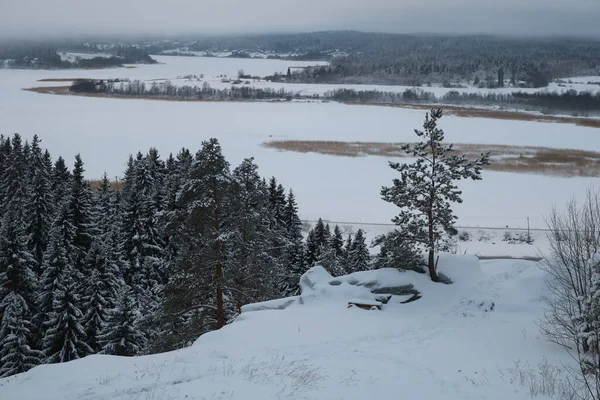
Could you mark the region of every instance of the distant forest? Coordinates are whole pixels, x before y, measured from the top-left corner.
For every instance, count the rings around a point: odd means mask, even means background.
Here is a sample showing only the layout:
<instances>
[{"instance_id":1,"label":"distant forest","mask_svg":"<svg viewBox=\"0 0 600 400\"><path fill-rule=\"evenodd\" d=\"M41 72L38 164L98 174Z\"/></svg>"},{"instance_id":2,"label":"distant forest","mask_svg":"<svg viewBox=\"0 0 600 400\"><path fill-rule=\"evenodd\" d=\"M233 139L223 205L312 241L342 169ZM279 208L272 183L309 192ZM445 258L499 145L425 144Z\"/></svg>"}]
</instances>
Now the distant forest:
<instances>
[{"instance_id":1,"label":"distant forest","mask_svg":"<svg viewBox=\"0 0 600 400\"><path fill-rule=\"evenodd\" d=\"M148 41L141 43L151 54L159 54L166 50L185 48L192 51L233 51L238 56L247 56L251 53L276 53L272 57L302 60L319 60L326 59L332 62L331 69L313 69L297 75L297 81L312 82L388 84L416 85L447 82L472 82L490 87L498 84L498 77L505 78L513 86L543 87L552 79L571 76L600 74L600 41L588 39L547 38L541 39L510 38L489 36L442 36L370 33L351 31L329 31L301 34L261 35L230 37L207 37L168 41Z\"/></svg>"},{"instance_id":2,"label":"distant forest","mask_svg":"<svg viewBox=\"0 0 600 400\"><path fill-rule=\"evenodd\" d=\"M0 65L9 68L34 69L59 69L82 68L101 68L118 67L124 64L137 64L142 63L151 64L157 62L148 55L145 50L135 46L125 46L121 45L113 46L102 51L103 54L111 54L110 58L104 55L90 58L83 58L73 61L63 60L58 53L59 47L55 44L38 44L34 45L28 44L18 44L4 45L0 44ZM97 49L92 52L89 48L87 52L94 53ZM59 48L65 50L63 46Z\"/></svg>"},{"instance_id":3,"label":"distant forest","mask_svg":"<svg viewBox=\"0 0 600 400\"><path fill-rule=\"evenodd\" d=\"M544 87L554 79L580 75L600 75L600 41L581 38L513 38L477 35L465 36L446 36L368 33L353 31L327 31L310 33L231 36L209 36L151 39L132 41L105 40L57 43L38 47L8 46L0 44L0 59L11 59L13 67L32 67L31 58L38 58L43 68L102 67L94 64L152 62L149 54L161 55L173 51L202 51L208 54L227 51L232 53L230 57L249 58L254 56L294 60L326 60L331 62L330 68L312 68L292 73L295 82L390 84L419 86L431 83L454 85L468 83L483 87L509 86L514 87ZM76 52L109 52L124 60L83 60L76 64L60 61L55 49Z\"/></svg>"}]
</instances>

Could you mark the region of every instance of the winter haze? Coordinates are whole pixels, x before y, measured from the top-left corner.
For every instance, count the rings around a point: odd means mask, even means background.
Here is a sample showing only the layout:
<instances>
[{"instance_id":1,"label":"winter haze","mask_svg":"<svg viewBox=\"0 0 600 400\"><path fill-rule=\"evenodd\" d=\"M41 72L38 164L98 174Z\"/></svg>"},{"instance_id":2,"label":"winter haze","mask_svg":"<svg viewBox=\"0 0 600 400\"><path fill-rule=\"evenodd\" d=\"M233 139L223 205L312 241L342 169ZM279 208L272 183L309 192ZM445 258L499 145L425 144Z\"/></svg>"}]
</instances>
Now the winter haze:
<instances>
[{"instance_id":1,"label":"winter haze","mask_svg":"<svg viewBox=\"0 0 600 400\"><path fill-rule=\"evenodd\" d=\"M600 36L597 22L600 18L600 2L593 0L560 1L556 0L498 1L482 0L458 0L453 2L438 0L409 1L403 0L377 0L368 2L363 0L307 0L300 2L285 2L273 0L256 0L252 1L232 0L211 1L201 0L136 0L126 1L108 0L100 2L73 0L59 0L50 2L43 0L1 0L0 5L0 36L5 38L26 37L74 37L82 35L154 34L159 35L174 35L184 33L249 33L347 29L368 30L407 33L446 33L465 34L482 33L512 35L573 35Z\"/></svg>"}]
</instances>

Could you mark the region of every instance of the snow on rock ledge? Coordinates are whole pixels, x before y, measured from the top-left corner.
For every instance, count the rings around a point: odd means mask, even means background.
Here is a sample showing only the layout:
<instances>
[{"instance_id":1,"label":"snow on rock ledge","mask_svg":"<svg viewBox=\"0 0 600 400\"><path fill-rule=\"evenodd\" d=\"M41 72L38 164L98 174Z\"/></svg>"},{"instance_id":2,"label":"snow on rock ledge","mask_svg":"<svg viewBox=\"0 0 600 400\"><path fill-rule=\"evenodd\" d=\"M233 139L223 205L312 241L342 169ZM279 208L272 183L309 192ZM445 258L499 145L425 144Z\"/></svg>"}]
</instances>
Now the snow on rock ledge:
<instances>
[{"instance_id":1,"label":"snow on rock ledge","mask_svg":"<svg viewBox=\"0 0 600 400\"><path fill-rule=\"evenodd\" d=\"M346 302L350 300L367 303L380 301L384 303L390 301L396 303L407 302L419 299L428 292L440 290L440 285L447 286L441 283L432 283L428 274L420 274L413 271L401 271L391 268L386 268L369 271L359 272L335 278L321 266L315 266L302 275L299 283L302 295L246 305L242 307L242 312L249 312L265 310L281 310L293 305L307 304L329 300L333 301ZM439 254L438 271L453 282L452 287L474 284L482 278L483 274L477 256Z\"/></svg>"},{"instance_id":2,"label":"snow on rock ledge","mask_svg":"<svg viewBox=\"0 0 600 400\"><path fill-rule=\"evenodd\" d=\"M241 313L267 310L280 310L284 309L293 304L296 304L300 298L300 296L295 296L291 297L283 298L263 302L248 304L241 307Z\"/></svg>"}]
</instances>

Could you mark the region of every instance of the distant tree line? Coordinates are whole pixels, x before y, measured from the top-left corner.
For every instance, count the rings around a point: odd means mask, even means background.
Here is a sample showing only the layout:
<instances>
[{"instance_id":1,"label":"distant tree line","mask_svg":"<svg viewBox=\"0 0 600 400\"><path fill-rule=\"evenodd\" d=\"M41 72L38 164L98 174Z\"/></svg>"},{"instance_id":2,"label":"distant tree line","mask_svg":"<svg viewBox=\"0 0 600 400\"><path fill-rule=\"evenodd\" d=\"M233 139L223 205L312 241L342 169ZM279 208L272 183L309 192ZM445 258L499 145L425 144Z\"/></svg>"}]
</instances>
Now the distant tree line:
<instances>
[{"instance_id":1,"label":"distant tree line","mask_svg":"<svg viewBox=\"0 0 600 400\"><path fill-rule=\"evenodd\" d=\"M580 115L600 115L600 92L594 93L584 91L580 92L569 90L562 92L537 91L532 93L520 91L509 93L500 93L496 92L480 93L450 91L440 97L436 97L433 93L417 89L407 89L402 92L383 92L375 90L357 91L350 89L338 89L325 93L324 98L331 100L343 102L383 104L440 104L464 106L502 106L529 111L536 111L550 114L557 113L562 113Z\"/></svg>"},{"instance_id":2,"label":"distant tree line","mask_svg":"<svg viewBox=\"0 0 600 400\"><path fill-rule=\"evenodd\" d=\"M152 54L158 54L165 50L184 48L195 51L215 52L220 51L231 51L241 57L257 52L287 54L296 59L330 60L333 73L319 68L298 73L296 79L305 82L319 81L323 82L422 85L429 83L458 82L468 81L488 87L507 84L514 86L542 87L553 79L571 76L600 74L600 41L588 39L536 38L527 39L476 35L466 36L414 35L400 34L368 33L352 31L329 31L311 33L181 38L173 41L143 41L138 44L152 50Z\"/></svg>"},{"instance_id":3,"label":"distant tree line","mask_svg":"<svg viewBox=\"0 0 600 400\"><path fill-rule=\"evenodd\" d=\"M130 356L185 347L202 334L221 327L235 318L244 304L297 294L299 278L309 268L320 262L337 275L372 268L362 230L344 240L338 226L331 229L320 220L304 239L294 192L286 189L273 177L267 180L260 176L255 162L250 157L233 169L226 160L216 139L206 140L195 154L185 148L163 161L155 149L129 157L120 188L114 189L106 174L94 190L85 178L83 159L77 154L71 171L62 157L53 160L36 135L30 143L17 134L12 137L0 137L0 378L23 372L39 364L65 362L96 353Z\"/></svg>"},{"instance_id":4,"label":"distant tree line","mask_svg":"<svg viewBox=\"0 0 600 400\"><path fill-rule=\"evenodd\" d=\"M83 80L76 82L70 87L70 91L75 92L102 93L124 96L149 97L172 99L225 100L288 100L300 98L318 98L318 95L312 96L302 96L295 92L283 89L261 88L233 85L229 88L223 89L214 89L206 82L201 86L176 86L169 82L160 83L154 82L150 84L137 80L117 83L113 82Z\"/></svg>"},{"instance_id":5,"label":"distant tree line","mask_svg":"<svg viewBox=\"0 0 600 400\"><path fill-rule=\"evenodd\" d=\"M46 69L94 68L101 68L118 67L124 64L137 64L144 63L149 64L156 63L145 50L134 46L116 46L109 49L110 57L100 56L89 58L81 58L74 61L62 60L55 45L0 45L0 60L6 60L5 65L9 68Z\"/></svg>"},{"instance_id":6,"label":"distant tree line","mask_svg":"<svg viewBox=\"0 0 600 400\"><path fill-rule=\"evenodd\" d=\"M75 82L70 88L72 92L101 93L124 96L150 97L180 99L217 100L221 101L246 100L250 101L271 100L321 100L356 103L377 104L439 104L463 106L503 106L521 110L542 112L550 114L561 113L572 115L600 115L600 93L580 92L569 90L562 92L539 91L531 93L520 91L509 93L488 92L484 93L461 92L454 89L437 98L434 93L425 91L419 88L408 88L401 92L388 92L373 90L336 89L322 94L304 95L299 92L287 91L285 89L259 88L249 86L235 85L225 89L214 89L206 82L201 86L176 86L169 82L159 83L153 81L150 85L138 80L128 82L102 81L84 81Z\"/></svg>"}]
</instances>

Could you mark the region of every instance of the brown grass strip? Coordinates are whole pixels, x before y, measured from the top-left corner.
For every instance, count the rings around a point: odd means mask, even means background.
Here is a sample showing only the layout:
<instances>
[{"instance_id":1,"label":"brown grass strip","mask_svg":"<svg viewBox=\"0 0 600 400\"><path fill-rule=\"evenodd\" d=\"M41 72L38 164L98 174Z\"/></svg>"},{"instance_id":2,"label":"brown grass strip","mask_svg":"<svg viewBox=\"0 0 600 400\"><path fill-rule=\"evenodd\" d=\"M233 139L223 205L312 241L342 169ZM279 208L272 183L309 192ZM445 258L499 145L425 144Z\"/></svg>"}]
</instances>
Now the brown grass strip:
<instances>
[{"instance_id":1,"label":"brown grass strip","mask_svg":"<svg viewBox=\"0 0 600 400\"><path fill-rule=\"evenodd\" d=\"M570 149L560 149L543 147L475 144L456 143L454 147L458 154L464 154L469 158L474 158L485 152L490 152L492 164L485 169L496 171L536 174L565 177L600 177L600 152ZM303 153L314 153L337 156L350 157L379 156L389 158L403 158L411 157L402 151L400 143L370 142L314 141L290 141L272 141L263 143L263 147L284 151L289 151Z\"/></svg>"},{"instance_id":2,"label":"brown grass strip","mask_svg":"<svg viewBox=\"0 0 600 400\"><path fill-rule=\"evenodd\" d=\"M27 91L28 91L45 94L49 94L68 95L69 93L69 86L49 86L45 87L38 87L21 89Z\"/></svg>"},{"instance_id":3,"label":"brown grass strip","mask_svg":"<svg viewBox=\"0 0 600 400\"><path fill-rule=\"evenodd\" d=\"M530 113L517 111L507 111L473 108L436 104L432 105L418 104L386 104L380 103L376 104L370 103L344 102L344 104L349 105L375 106L386 107L425 110L427 111L439 107L443 109L445 115L451 115L459 117L474 118L487 118L505 120L530 121L534 122L557 123L565 123L594 128L600 128L600 119L587 118L583 117L571 117L547 115L538 115Z\"/></svg>"},{"instance_id":4,"label":"brown grass strip","mask_svg":"<svg viewBox=\"0 0 600 400\"><path fill-rule=\"evenodd\" d=\"M206 99L187 99L167 97L151 96L137 96L113 94L99 93L71 92L69 90L70 86L49 86L47 87L43 87L23 88L22 90L44 94L63 95L86 97L106 98L132 100L168 101L171 102L205 102L232 103L251 103L255 102L266 103L288 103L288 100L279 99L257 100L228 100Z\"/></svg>"},{"instance_id":5,"label":"brown grass strip","mask_svg":"<svg viewBox=\"0 0 600 400\"><path fill-rule=\"evenodd\" d=\"M39 82L70 82L81 81L92 80L89 78L44 78L46 79L42 79L36 80Z\"/></svg>"}]
</instances>

